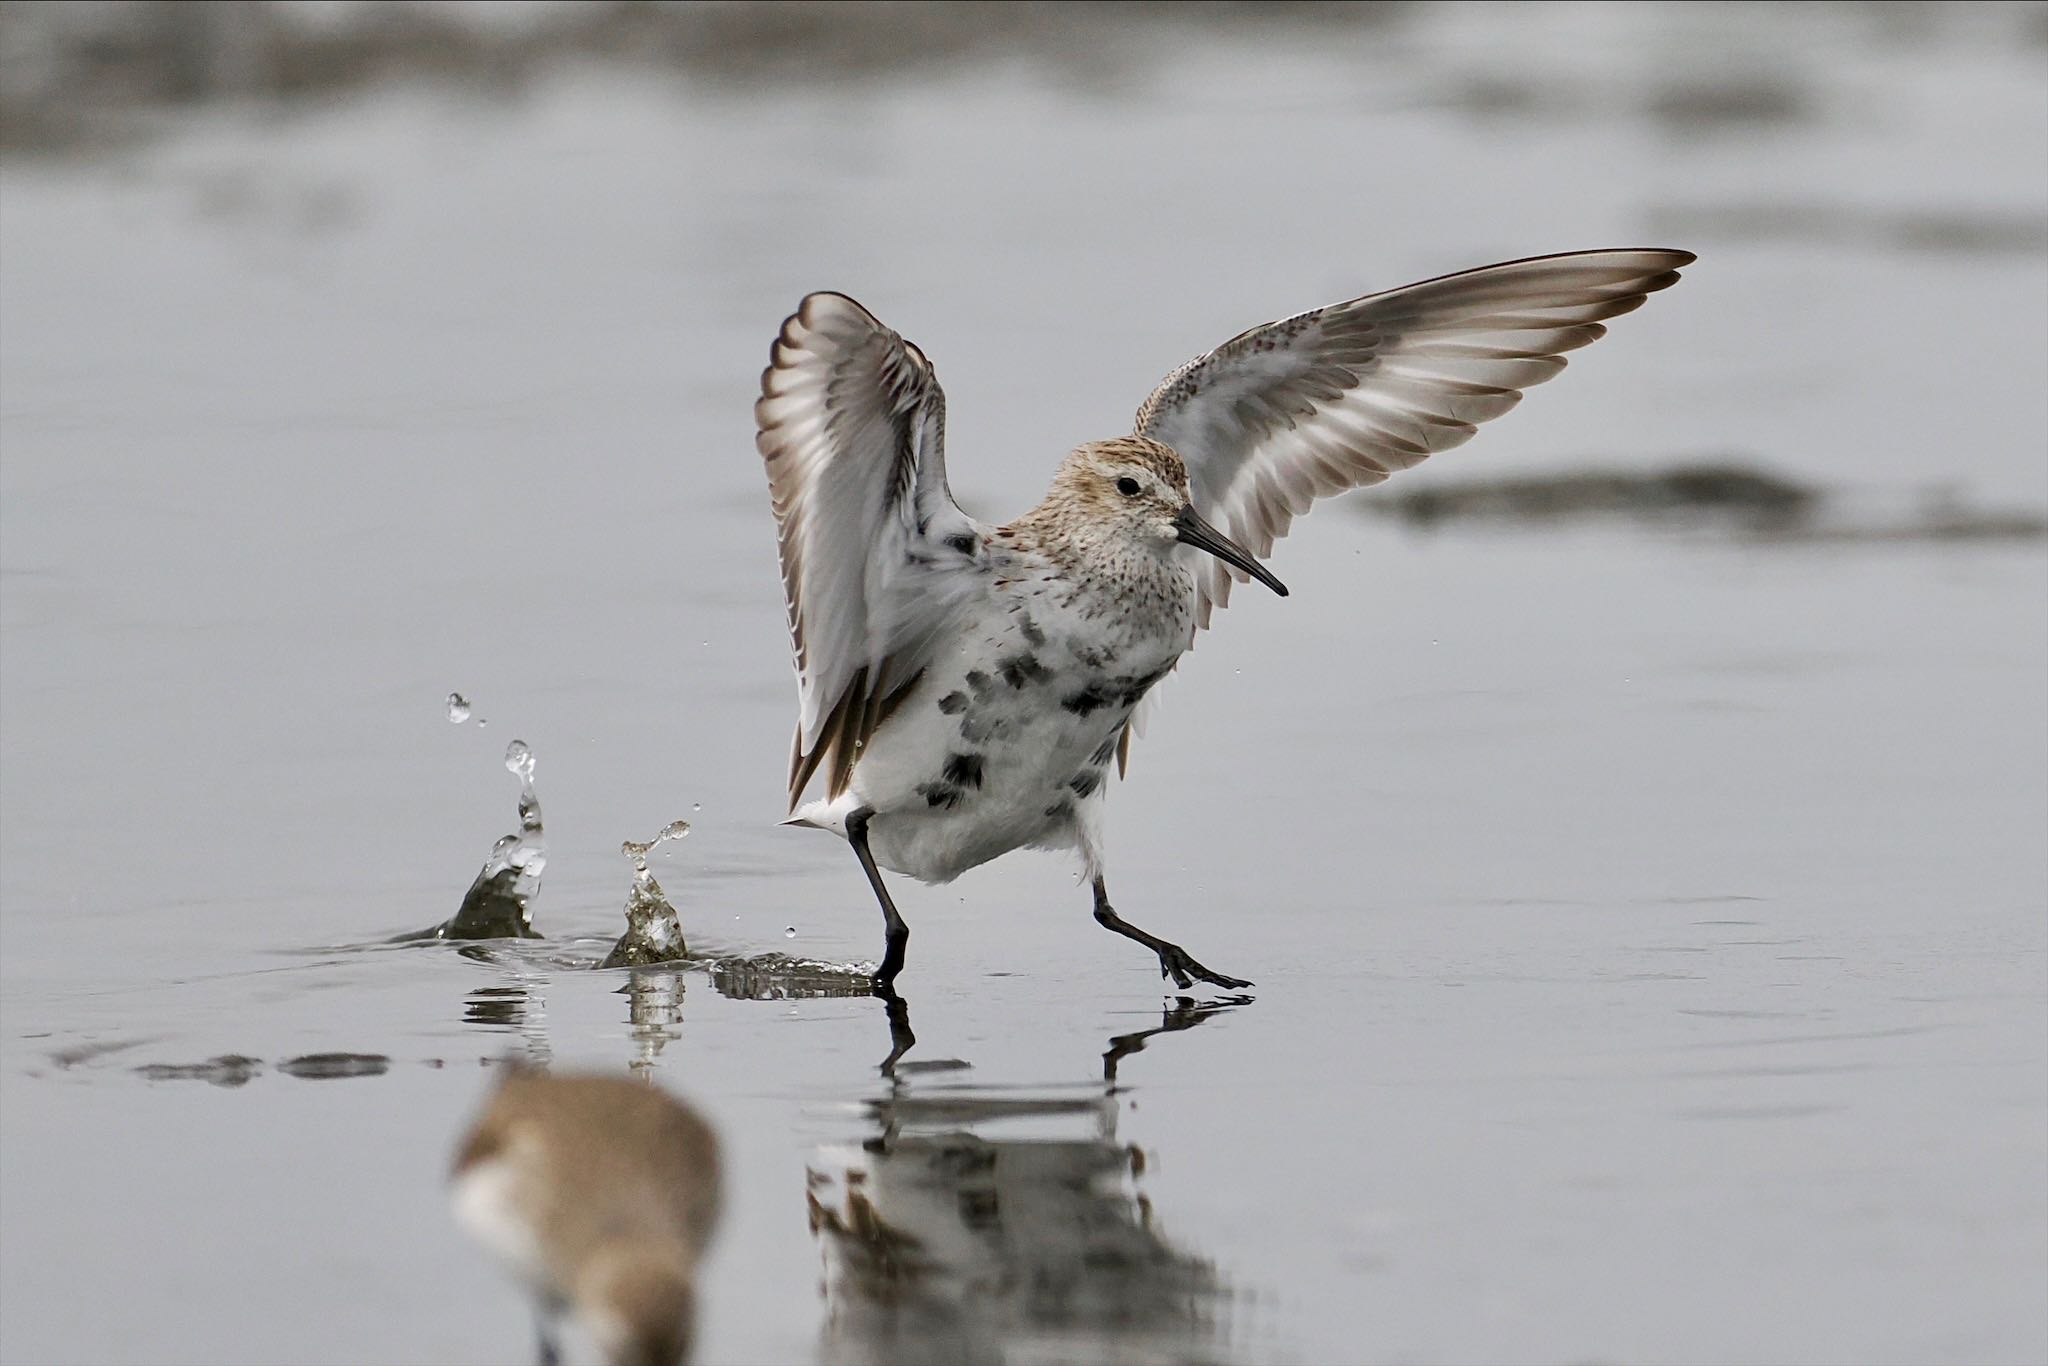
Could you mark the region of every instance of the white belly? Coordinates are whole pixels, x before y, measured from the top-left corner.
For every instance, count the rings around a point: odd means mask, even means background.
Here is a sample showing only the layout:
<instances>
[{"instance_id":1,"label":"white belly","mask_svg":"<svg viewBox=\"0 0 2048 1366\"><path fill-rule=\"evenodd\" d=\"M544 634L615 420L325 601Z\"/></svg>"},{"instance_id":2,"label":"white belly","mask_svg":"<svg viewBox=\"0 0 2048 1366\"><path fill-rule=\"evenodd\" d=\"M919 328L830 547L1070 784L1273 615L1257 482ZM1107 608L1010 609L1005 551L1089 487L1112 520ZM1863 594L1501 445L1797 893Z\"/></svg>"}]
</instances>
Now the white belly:
<instances>
[{"instance_id":1,"label":"white belly","mask_svg":"<svg viewBox=\"0 0 2048 1366\"><path fill-rule=\"evenodd\" d=\"M988 629L968 632L954 656L934 661L916 688L872 739L854 771L849 792L831 807L871 808L870 848L881 866L930 882L943 882L1018 847L1077 848L1094 869L1101 806L1125 724L1140 697L1169 669L1187 641L1117 638L1099 622L1077 622L1054 613L1039 622L1010 604L992 612Z\"/></svg>"}]
</instances>

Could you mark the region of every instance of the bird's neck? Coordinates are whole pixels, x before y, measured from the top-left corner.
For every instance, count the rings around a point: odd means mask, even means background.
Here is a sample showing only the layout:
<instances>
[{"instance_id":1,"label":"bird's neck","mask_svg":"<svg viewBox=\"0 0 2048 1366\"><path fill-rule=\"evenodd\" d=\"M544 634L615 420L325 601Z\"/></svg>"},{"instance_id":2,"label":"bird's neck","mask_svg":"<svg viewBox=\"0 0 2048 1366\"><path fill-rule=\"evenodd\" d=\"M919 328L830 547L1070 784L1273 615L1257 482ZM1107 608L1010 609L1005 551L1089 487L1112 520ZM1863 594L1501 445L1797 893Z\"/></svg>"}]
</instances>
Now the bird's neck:
<instances>
[{"instance_id":1,"label":"bird's neck","mask_svg":"<svg viewBox=\"0 0 2048 1366\"><path fill-rule=\"evenodd\" d=\"M1184 642L1193 629L1194 580L1171 549L1164 553L1133 540L1125 526L1079 515L1057 486L1037 507L998 533L1018 553L1040 564L1058 584L1064 603L1095 619L1122 624L1144 636Z\"/></svg>"}]
</instances>

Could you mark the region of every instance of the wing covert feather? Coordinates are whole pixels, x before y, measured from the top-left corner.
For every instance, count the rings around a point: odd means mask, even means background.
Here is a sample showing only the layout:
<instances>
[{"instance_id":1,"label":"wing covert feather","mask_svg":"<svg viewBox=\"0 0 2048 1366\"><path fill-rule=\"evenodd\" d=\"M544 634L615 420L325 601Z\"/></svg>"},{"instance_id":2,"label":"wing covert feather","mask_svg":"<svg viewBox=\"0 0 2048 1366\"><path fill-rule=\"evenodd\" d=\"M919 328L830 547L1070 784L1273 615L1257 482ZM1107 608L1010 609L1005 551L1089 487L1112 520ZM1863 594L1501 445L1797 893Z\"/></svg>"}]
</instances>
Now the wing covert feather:
<instances>
[{"instance_id":1,"label":"wing covert feather","mask_svg":"<svg viewBox=\"0 0 2048 1366\"><path fill-rule=\"evenodd\" d=\"M1671 286L1694 255L1677 249L1584 251L1502 263L1335 304L1251 329L1181 367L1163 381L1137 412L1136 432L1173 446L1187 464L1194 501L1203 514L1262 559L1317 498L1372 484L1470 438L1478 426L1512 409L1527 388L1551 378L1565 367L1564 355L1605 335L1604 321L1639 308L1648 294ZM1197 624L1204 627L1244 574L1212 559L1197 567Z\"/></svg>"}]
</instances>

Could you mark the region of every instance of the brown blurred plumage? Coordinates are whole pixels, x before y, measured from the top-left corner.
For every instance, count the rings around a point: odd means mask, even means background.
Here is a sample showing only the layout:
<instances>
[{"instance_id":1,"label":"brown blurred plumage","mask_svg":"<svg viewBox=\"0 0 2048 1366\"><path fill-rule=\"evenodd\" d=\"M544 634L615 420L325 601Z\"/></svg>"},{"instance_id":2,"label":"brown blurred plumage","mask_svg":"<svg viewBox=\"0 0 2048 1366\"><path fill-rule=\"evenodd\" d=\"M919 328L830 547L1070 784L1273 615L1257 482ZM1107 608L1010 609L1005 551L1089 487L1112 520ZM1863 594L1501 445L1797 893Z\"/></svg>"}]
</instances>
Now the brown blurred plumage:
<instances>
[{"instance_id":1,"label":"brown blurred plumage","mask_svg":"<svg viewBox=\"0 0 2048 1366\"><path fill-rule=\"evenodd\" d=\"M599 1344L612 1366L671 1366L689 1359L694 1335L696 1270L720 1213L720 1161L715 1133L691 1108L656 1088L611 1076L555 1076L520 1066L507 1075L459 1146L450 1177L457 1221L535 1294L541 1320L541 1360L556 1361L553 1322L564 1313Z\"/></svg>"}]
</instances>

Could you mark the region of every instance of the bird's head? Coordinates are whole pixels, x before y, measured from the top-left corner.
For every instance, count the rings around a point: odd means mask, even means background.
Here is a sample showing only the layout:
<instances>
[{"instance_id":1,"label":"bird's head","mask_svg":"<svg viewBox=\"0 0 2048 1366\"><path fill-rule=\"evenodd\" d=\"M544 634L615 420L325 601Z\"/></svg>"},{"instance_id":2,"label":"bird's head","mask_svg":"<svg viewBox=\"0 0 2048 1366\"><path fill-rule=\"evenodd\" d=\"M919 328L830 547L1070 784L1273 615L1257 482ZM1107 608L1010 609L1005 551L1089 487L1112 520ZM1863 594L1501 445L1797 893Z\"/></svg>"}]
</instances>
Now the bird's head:
<instances>
[{"instance_id":1,"label":"bird's head","mask_svg":"<svg viewBox=\"0 0 2048 1366\"><path fill-rule=\"evenodd\" d=\"M1242 546L1202 519L1193 506L1185 463L1171 447L1145 437L1132 436L1083 444L1067 456L1055 480L1055 494L1097 527L1114 529L1130 540L1165 556L1177 545L1193 546L1215 556L1253 576L1283 597L1288 589Z\"/></svg>"}]
</instances>

